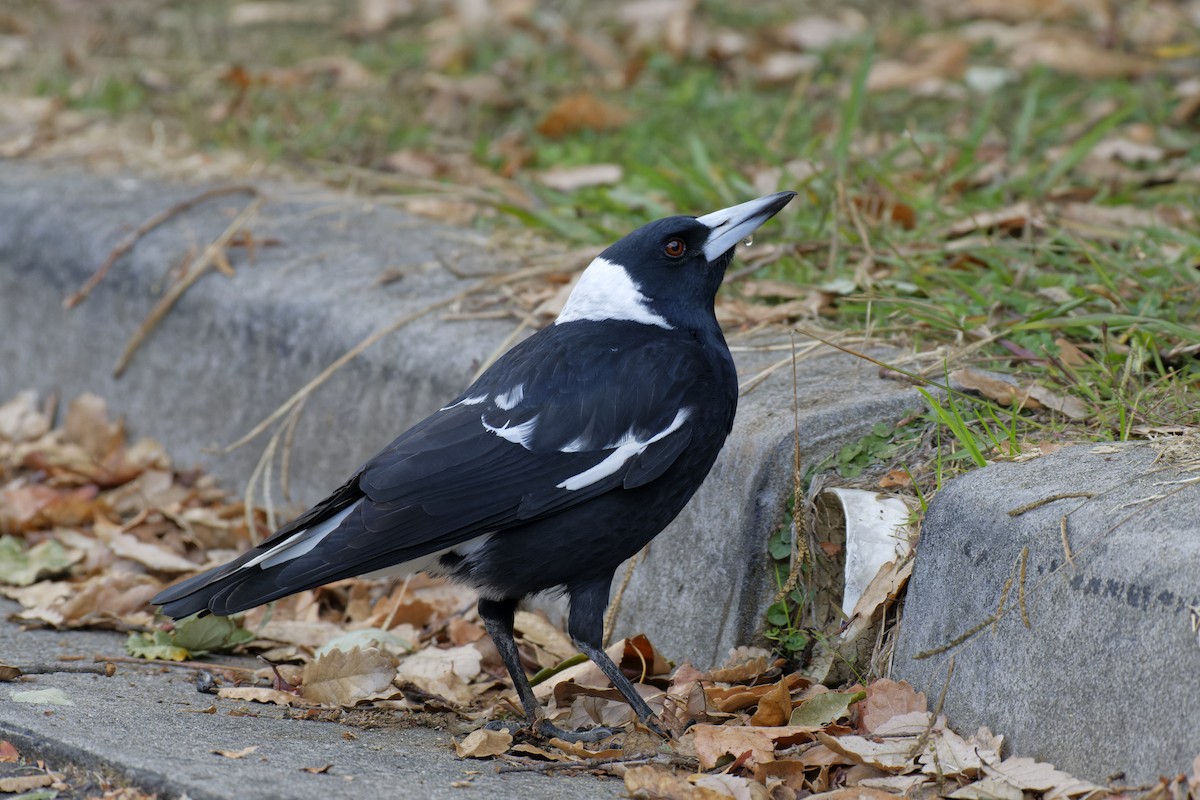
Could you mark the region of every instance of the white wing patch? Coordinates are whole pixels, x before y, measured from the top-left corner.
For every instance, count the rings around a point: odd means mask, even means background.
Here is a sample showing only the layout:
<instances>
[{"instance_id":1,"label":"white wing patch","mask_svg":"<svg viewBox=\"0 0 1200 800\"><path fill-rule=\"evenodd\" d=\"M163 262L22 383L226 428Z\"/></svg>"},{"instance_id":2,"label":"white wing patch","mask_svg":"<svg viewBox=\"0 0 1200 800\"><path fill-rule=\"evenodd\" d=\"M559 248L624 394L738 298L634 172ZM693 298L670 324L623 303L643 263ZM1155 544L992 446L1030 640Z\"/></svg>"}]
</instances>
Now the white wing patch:
<instances>
[{"instance_id":1,"label":"white wing patch","mask_svg":"<svg viewBox=\"0 0 1200 800\"><path fill-rule=\"evenodd\" d=\"M506 411L513 409L520 403L524 396L524 383L521 383L506 392L496 396L494 402L497 408Z\"/></svg>"},{"instance_id":2,"label":"white wing patch","mask_svg":"<svg viewBox=\"0 0 1200 800\"><path fill-rule=\"evenodd\" d=\"M508 424L498 427L490 425L481 416L481 423L486 430L506 440L520 445L527 450L531 449L531 443L537 419L536 417L514 426Z\"/></svg>"},{"instance_id":3,"label":"white wing patch","mask_svg":"<svg viewBox=\"0 0 1200 800\"><path fill-rule=\"evenodd\" d=\"M640 288L623 266L598 257L584 271L554 324L583 320L608 320L629 321L658 326L667 329L674 328L666 320L651 309L648 298L641 293Z\"/></svg>"},{"instance_id":4,"label":"white wing patch","mask_svg":"<svg viewBox=\"0 0 1200 800\"><path fill-rule=\"evenodd\" d=\"M650 445L659 441L680 428L690 415L692 409L682 408L677 413L671 424L664 430L645 440L638 439L629 431L620 440L603 449L614 449L611 454L594 466L558 484L557 488L573 491L589 486L615 473L626 463L646 450Z\"/></svg>"},{"instance_id":5,"label":"white wing patch","mask_svg":"<svg viewBox=\"0 0 1200 800\"><path fill-rule=\"evenodd\" d=\"M331 518L298 533L244 564L240 569L246 569L257 566L265 570L307 554L344 521L363 502L359 500Z\"/></svg>"},{"instance_id":6,"label":"white wing patch","mask_svg":"<svg viewBox=\"0 0 1200 800\"><path fill-rule=\"evenodd\" d=\"M463 398L457 402L441 408L440 410L443 411L449 410L461 406L466 406L477 405L485 402L488 398L487 394L486 394Z\"/></svg>"}]
</instances>

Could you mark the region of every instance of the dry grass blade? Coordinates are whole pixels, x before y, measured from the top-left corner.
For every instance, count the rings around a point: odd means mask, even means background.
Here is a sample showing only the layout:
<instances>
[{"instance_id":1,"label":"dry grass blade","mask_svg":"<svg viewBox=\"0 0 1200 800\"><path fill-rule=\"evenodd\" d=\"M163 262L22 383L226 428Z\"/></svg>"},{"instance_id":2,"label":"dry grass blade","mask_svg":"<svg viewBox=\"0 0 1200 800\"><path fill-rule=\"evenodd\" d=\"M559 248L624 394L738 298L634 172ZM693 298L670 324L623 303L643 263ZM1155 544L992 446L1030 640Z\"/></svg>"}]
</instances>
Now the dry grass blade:
<instances>
[{"instance_id":1,"label":"dry grass blade","mask_svg":"<svg viewBox=\"0 0 1200 800\"><path fill-rule=\"evenodd\" d=\"M429 304L382 326L341 355L249 431L237 440L215 452L223 456L252 441L283 417L299 402L308 396L331 376L373 345L412 322L440 309L453 305L478 292L501 285L561 270L557 265L526 268L507 275L490 277L452 295Z\"/></svg>"},{"instance_id":2,"label":"dry grass blade","mask_svg":"<svg viewBox=\"0 0 1200 800\"><path fill-rule=\"evenodd\" d=\"M215 266L222 255L224 249L233 237L258 211L266 200L255 191L256 197L235 219L220 236L207 246L196 263L192 265L185 276L170 288L131 337L113 370L113 378L120 378L136 350L181 297L194 284L211 268Z\"/></svg>"},{"instance_id":3,"label":"dry grass blade","mask_svg":"<svg viewBox=\"0 0 1200 800\"><path fill-rule=\"evenodd\" d=\"M211 189L177 204L153 216L129 234L111 250L105 261L85 283L81 288L63 301L63 307L68 309L73 308L83 302L104 278L116 262L134 247L136 243L162 224L179 215L210 199L240 193L246 193L257 196L258 192L254 187L246 185L237 185Z\"/></svg>"}]
</instances>

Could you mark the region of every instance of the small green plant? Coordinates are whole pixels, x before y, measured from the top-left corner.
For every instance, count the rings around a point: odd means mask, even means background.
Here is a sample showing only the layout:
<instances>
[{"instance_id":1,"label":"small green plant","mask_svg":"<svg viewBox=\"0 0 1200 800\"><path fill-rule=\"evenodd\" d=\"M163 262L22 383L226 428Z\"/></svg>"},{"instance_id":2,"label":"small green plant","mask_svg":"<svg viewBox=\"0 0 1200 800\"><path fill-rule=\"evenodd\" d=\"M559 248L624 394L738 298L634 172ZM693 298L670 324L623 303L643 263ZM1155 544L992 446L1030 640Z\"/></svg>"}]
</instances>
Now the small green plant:
<instances>
[{"instance_id":1,"label":"small green plant","mask_svg":"<svg viewBox=\"0 0 1200 800\"><path fill-rule=\"evenodd\" d=\"M808 565L802 562L795 567L796 579L793 579L792 511L790 507L782 525L769 539L768 551L774 563L776 583L779 589L779 597L767 608L765 637L774 643L774 649L783 657L791 661L800 661L812 642L812 633L800 626L804 610L811 601L804 580Z\"/></svg>"}]
</instances>

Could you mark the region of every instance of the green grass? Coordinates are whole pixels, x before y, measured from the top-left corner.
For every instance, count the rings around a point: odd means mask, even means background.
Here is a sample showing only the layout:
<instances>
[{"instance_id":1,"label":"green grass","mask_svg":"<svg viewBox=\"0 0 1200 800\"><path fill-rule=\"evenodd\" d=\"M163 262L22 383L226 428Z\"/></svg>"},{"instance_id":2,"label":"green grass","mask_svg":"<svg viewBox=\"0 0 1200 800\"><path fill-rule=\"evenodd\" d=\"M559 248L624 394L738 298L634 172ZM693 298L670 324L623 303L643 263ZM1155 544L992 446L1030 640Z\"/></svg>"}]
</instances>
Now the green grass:
<instances>
[{"instance_id":1,"label":"green grass","mask_svg":"<svg viewBox=\"0 0 1200 800\"><path fill-rule=\"evenodd\" d=\"M96 34L82 68L52 46L0 79L0 93L59 96L71 107L118 118L153 118L188 134L199 149L232 149L304 171L319 163L375 169L400 147L461 156L499 171L508 156L496 142L510 136L528 150L528 166L514 178L535 201L532 206L496 200L502 214L477 224L531 227L574 244L602 245L651 217L677 212L698 213L750 197L756 171L809 159L823 168L804 183L784 182L803 196L762 238L799 245L752 276L840 288L821 325L850 330L869 328L879 337L921 350L948 346L947 358L985 337L987 341L953 364L1010 372L1087 403L1090 418L1073 423L1048 411L1013 413L960 398L932 405L930 421L973 466L1010 455L1034 440L1125 439L1151 428L1200 424L1199 238L1193 225L1101 231L1056 222L1027 231L978 231L966 243L947 238L948 225L1024 201L1039 207L1071 196L1098 207L1199 208L1197 183L1100 179L1083 168L1095 143L1139 125L1184 163L1200 162L1200 137L1171 123L1175 83L1166 70L1138 79L1085 80L1033 68L991 93L938 98L902 91L871 93L864 87L872 60L904 54L906 42L932 29L928 19L898 11L859 38L826 50L816 71L796 85L766 86L724 64L648 50L636 81L618 87L610 70L591 63L568 40L525 26L484 31L432 69L426 60L445 48L428 34L437 20L417 13L385 32L359 38L341 32L355 5L339 1L334 22L235 27L227 23L233 0L156 5L116 4L93 12ZM560 98L586 90L631 112L632 120L620 130L546 138L534 129ZM352 58L377 76L373 87L352 89L317 81L289 83L270 72L330 55ZM602 162L622 164L625 176L620 185L562 194L536 185L527 171ZM437 99L426 78L434 70L451 79L500 74L505 93L501 102L432 109ZM697 13L702 20L756 35L792 18L787 4L767 3L745 11L706 1ZM898 203L911 210L912 228L859 216L855 201ZM33 31L59 24L45 5L30 2L16 7ZM585 27L619 42L621 26L601 13ZM1005 63L988 45L976 46L971 64ZM1071 364L1062 356L1063 340L1087 354L1087 362ZM243 66L253 81L243 88L226 78L232 66ZM168 88L149 88L147 68L167 78ZM938 382L944 365L931 362L928 377ZM864 274L859 268L868 254L874 267Z\"/></svg>"}]
</instances>

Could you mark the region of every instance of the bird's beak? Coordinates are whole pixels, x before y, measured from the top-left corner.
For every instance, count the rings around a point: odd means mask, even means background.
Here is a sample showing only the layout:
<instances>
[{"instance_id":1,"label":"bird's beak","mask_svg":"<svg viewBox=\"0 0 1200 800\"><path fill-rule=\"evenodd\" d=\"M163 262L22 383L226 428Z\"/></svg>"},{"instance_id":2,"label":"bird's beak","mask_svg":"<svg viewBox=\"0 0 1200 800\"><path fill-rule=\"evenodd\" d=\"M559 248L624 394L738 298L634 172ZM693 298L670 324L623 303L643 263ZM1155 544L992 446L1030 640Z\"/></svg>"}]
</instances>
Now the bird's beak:
<instances>
[{"instance_id":1,"label":"bird's beak","mask_svg":"<svg viewBox=\"0 0 1200 800\"><path fill-rule=\"evenodd\" d=\"M784 207L797 193L786 191L769 195L707 214L695 219L710 228L710 234L704 245L705 257L709 262L713 262L730 250L740 241L746 238Z\"/></svg>"}]
</instances>

